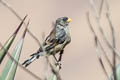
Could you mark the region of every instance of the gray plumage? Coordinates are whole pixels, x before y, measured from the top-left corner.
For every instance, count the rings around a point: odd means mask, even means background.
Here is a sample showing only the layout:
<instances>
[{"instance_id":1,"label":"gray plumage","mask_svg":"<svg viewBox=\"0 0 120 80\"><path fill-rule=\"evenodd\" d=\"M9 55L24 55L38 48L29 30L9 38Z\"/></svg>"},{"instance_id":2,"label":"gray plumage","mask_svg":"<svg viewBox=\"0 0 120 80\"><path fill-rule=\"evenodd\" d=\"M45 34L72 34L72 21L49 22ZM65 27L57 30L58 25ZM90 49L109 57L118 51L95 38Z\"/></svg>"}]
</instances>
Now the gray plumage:
<instances>
[{"instance_id":1,"label":"gray plumage","mask_svg":"<svg viewBox=\"0 0 120 80\"><path fill-rule=\"evenodd\" d=\"M71 42L71 39L68 27L69 22L71 22L71 19L66 17L60 17L62 18L58 18L56 21L56 23L53 29L50 34L49 34L45 40L42 45L42 49L41 46L38 51L36 53L32 54L30 59L28 59L25 61L24 61L23 65L26 67L35 60L39 58L41 56L45 56L54 55L64 49L67 44Z\"/></svg>"}]
</instances>

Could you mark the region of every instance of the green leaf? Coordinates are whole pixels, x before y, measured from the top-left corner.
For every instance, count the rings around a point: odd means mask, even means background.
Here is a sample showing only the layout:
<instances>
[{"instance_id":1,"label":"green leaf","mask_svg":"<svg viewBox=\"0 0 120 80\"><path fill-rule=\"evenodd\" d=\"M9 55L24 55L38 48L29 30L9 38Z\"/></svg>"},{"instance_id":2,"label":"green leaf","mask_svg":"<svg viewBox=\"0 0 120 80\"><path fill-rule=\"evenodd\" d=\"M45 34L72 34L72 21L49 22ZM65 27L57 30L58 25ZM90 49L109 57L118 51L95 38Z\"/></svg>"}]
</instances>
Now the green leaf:
<instances>
[{"instance_id":1,"label":"green leaf","mask_svg":"<svg viewBox=\"0 0 120 80\"><path fill-rule=\"evenodd\" d=\"M117 79L118 80L120 80L120 65L119 63L116 67ZM109 80L114 80L113 74L111 75Z\"/></svg>"},{"instance_id":2,"label":"green leaf","mask_svg":"<svg viewBox=\"0 0 120 80\"><path fill-rule=\"evenodd\" d=\"M120 63L117 67L117 79L120 80Z\"/></svg>"},{"instance_id":3,"label":"green leaf","mask_svg":"<svg viewBox=\"0 0 120 80\"><path fill-rule=\"evenodd\" d=\"M23 20L22 20L20 24L13 34L6 42L3 47L0 51L0 64L1 64L6 54L14 40L16 36L22 25L27 16L25 16Z\"/></svg>"},{"instance_id":4,"label":"green leaf","mask_svg":"<svg viewBox=\"0 0 120 80\"><path fill-rule=\"evenodd\" d=\"M57 80L57 78L55 74L53 74L51 75L49 80Z\"/></svg>"},{"instance_id":5,"label":"green leaf","mask_svg":"<svg viewBox=\"0 0 120 80\"><path fill-rule=\"evenodd\" d=\"M15 75L18 63L16 63L13 59L9 59L9 60L6 65L0 77L0 80L14 80ZM25 31L24 32L24 33L22 37L18 42L14 50L13 51L13 52L11 56L18 62L20 57L21 52L24 40L25 35L27 30L27 27Z\"/></svg>"}]
</instances>

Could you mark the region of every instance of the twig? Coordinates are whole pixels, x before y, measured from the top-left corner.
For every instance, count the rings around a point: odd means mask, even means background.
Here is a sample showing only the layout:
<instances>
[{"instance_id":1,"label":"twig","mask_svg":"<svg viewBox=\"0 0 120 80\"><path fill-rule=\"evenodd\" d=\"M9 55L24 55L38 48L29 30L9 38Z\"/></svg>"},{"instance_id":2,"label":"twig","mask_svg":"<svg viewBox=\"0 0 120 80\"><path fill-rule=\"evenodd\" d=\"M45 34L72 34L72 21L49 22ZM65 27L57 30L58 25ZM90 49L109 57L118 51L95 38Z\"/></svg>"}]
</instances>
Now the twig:
<instances>
[{"instance_id":1,"label":"twig","mask_svg":"<svg viewBox=\"0 0 120 80\"><path fill-rule=\"evenodd\" d=\"M15 10L16 9L14 9L10 6L11 5L6 2L2 0L0 0L0 3L3 5L9 10L21 21L22 19L19 15ZM30 34L40 47L41 47L41 43L39 41L32 33L28 28L27 30L29 34ZM25 27L26 25L26 23L24 22Z\"/></svg>"},{"instance_id":2,"label":"twig","mask_svg":"<svg viewBox=\"0 0 120 80\"><path fill-rule=\"evenodd\" d=\"M120 55L119 51L110 44L105 35L100 23L100 18L96 15L94 15L95 18L100 32L101 33L104 40L109 48L117 55L118 59L120 59ZM93 5L92 3L91 5ZM95 12L96 14L96 11Z\"/></svg>"},{"instance_id":3,"label":"twig","mask_svg":"<svg viewBox=\"0 0 120 80\"><path fill-rule=\"evenodd\" d=\"M105 0L107 9L106 16L106 17L109 23L111 31L112 42L113 48L116 48L116 44L115 35L115 30L114 30L112 22L110 18L109 7L108 2L107 4L107 0L106 2ZM112 68L114 80L117 80L116 67L116 56L114 52L113 53L113 70Z\"/></svg>"},{"instance_id":4,"label":"twig","mask_svg":"<svg viewBox=\"0 0 120 80\"><path fill-rule=\"evenodd\" d=\"M99 17L97 13L97 9L96 9L96 6L93 0L91 0L93 2L91 4L92 7L93 7L94 13L96 14L94 15L95 18L98 26L98 28L101 34L102 34L102 36L106 43L109 48L112 50L113 53L113 66L111 68L112 68L113 74L114 75L114 80L117 80L117 75L116 75L116 55L117 55L117 57L120 57L120 55L119 54L118 51L116 50L115 31L114 31L114 28L113 28L112 21L111 20L108 12L109 12L109 6L108 4L107 1L105 1L106 2L106 8L107 8L106 18L107 17L110 27L110 30L111 30L111 36L112 36L112 45L109 43L109 41L107 40L107 37L105 36L104 32L101 26L101 24L100 24L100 18L102 17L100 15L101 15L101 13L99 13ZM100 6L100 11L103 5ZM101 12L101 11L100 12Z\"/></svg>"},{"instance_id":5,"label":"twig","mask_svg":"<svg viewBox=\"0 0 120 80\"><path fill-rule=\"evenodd\" d=\"M60 77L59 70L60 70L59 65L55 66L51 64L49 58L47 56L44 57L46 58L46 62L47 62L46 64L48 65L46 65L47 66L49 65L54 76L56 76L57 80L61 80L61 76ZM45 39L45 33L43 32L42 38L44 40ZM43 52L45 52L45 49L41 45ZM55 27L55 24L52 24L53 29ZM57 61L56 57L53 55L55 60L56 59L56 61ZM44 78L47 79L47 77ZM56 62L54 64L56 64ZM57 68L58 67L58 69ZM55 30L55 29L54 29ZM59 69L59 70L58 69Z\"/></svg>"},{"instance_id":6,"label":"twig","mask_svg":"<svg viewBox=\"0 0 120 80\"><path fill-rule=\"evenodd\" d=\"M98 38L93 28L89 18L89 11L86 15L88 24L90 29L92 32L94 36L95 40L95 45L98 58L102 68L104 72L108 79L109 79L109 77L104 65L99 52L98 47L98 42L102 48L102 46L101 43ZM108 61L110 65L111 65L111 64L107 56L106 57L106 58ZM104 50L103 49L103 51L104 51Z\"/></svg>"},{"instance_id":7,"label":"twig","mask_svg":"<svg viewBox=\"0 0 120 80\"><path fill-rule=\"evenodd\" d=\"M46 59L48 63L50 66L52 73L55 75L57 79L55 80L62 80L60 75L59 72L59 71L56 66L52 65L49 60L47 56L46 55Z\"/></svg>"},{"instance_id":8,"label":"twig","mask_svg":"<svg viewBox=\"0 0 120 80\"><path fill-rule=\"evenodd\" d=\"M101 0L101 2L99 12L99 16L101 17L103 7L104 1L105 0Z\"/></svg>"}]
</instances>

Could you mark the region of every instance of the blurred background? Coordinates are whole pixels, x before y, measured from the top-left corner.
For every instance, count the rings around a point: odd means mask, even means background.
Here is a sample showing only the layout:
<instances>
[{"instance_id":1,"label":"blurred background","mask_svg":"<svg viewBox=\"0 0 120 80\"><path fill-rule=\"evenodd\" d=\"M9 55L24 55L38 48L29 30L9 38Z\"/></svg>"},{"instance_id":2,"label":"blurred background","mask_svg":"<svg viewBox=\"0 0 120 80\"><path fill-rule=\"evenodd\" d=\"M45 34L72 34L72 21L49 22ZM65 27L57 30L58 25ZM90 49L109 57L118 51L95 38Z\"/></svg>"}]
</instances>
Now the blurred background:
<instances>
[{"instance_id":1,"label":"blurred background","mask_svg":"<svg viewBox=\"0 0 120 80\"><path fill-rule=\"evenodd\" d=\"M43 34L44 32L46 37L52 29L52 22L53 22L58 18L63 16L67 16L71 18L73 20L72 21L69 26L71 35L72 37L72 42L65 49L64 55L62 61L62 68L60 72L61 76L63 80L106 80L106 76L104 74L100 65L96 54L94 45L93 36L88 26L86 18L86 12L90 10L90 7L89 0L4 0L8 3L15 9L22 18L28 13L28 17L26 21L26 23L29 18L30 20L29 30L40 40L38 41L42 42L44 40L42 39ZM0 3L0 41L3 45L5 42L15 30L19 24L21 22L14 16L15 15ZM119 49L120 39L119 34L120 16L120 1L118 0L109 0L111 16L113 23L115 27L117 40L117 46ZM21 63L28 58L30 54L34 53L39 47L38 45L32 37L28 34L27 34L25 38L25 39L21 56L19 62ZM44 75L45 65L44 66L45 61L46 60L42 57L30 65L28 68L30 70L37 75L41 77L45 76ZM35 78L31 76L22 69L19 66L17 69L17 73L15 79L16 80L36 80ZM14 46L21 36L22 32L25 28L23 26L19 33L19 34L16 39L16 41L12 46L12 47L16 47ZM4 62L0 68L0 73L4 67L5 64L8 59L7 55L6 58ZM12 52L13 48L10 48L9 52ZM107 30L107 27L104 27L105 30ZM103 23L105 23L104 20L103 18ZM99 3L99 2L100 1L96 2Z\"/></svg>"}]
</instances>

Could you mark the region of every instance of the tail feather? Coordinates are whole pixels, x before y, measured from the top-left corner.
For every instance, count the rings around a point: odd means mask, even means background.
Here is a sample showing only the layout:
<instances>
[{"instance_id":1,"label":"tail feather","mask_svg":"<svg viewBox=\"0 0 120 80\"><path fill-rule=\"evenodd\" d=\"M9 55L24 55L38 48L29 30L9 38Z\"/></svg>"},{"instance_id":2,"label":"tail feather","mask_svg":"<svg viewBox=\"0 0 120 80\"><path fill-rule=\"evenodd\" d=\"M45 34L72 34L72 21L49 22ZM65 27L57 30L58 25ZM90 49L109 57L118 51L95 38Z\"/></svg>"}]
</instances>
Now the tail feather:
<instances>
[{"instance_id":1,"label":"tail feather","mask_svg":"<svg viewBox=\"0 0 120 80\"><path fill-rule=\"evenodd\" d=\"M34 53L29 56L34 56L38 54L39 53Z\"/></svg>"},{"instance_id":2,"label":"tail feather","mask_svg":"<svg viewBox=\"0 0 120 80\"><path fill-rule=\"evenodd\" d=\"M36 55L38 54L34 55L30 55L33 56L29 59L28 59L21 64L24 65L26 67L29 65L34 61L40 57L40 55Z\"/></svg>"}]
</instances>

